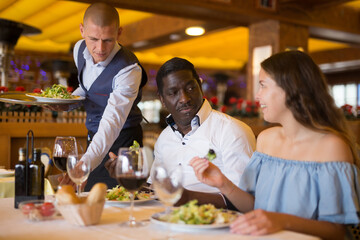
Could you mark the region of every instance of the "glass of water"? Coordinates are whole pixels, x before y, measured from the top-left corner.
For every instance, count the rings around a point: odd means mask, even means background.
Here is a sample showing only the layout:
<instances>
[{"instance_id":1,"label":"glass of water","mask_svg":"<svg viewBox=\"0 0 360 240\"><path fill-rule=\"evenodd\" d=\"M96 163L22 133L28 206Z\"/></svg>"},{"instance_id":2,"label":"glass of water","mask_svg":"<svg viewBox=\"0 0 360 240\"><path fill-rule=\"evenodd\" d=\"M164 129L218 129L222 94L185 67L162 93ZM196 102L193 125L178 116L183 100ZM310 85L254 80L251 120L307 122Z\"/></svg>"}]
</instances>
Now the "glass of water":
<instances>
[{"instance_id":1,"label":"glass of water","mask_svg":"<svg viewBox=\"0 0 360 240\"><path fill-rule=\"evenodd\" d=\"M67 158L67 172L70 178L77 186L77 193L79 197L81 194L81 184L86 181L90 173L91 169L89 161L81 161L81 156L83 155L69 155Z\"/></svg>"}]
</instances>

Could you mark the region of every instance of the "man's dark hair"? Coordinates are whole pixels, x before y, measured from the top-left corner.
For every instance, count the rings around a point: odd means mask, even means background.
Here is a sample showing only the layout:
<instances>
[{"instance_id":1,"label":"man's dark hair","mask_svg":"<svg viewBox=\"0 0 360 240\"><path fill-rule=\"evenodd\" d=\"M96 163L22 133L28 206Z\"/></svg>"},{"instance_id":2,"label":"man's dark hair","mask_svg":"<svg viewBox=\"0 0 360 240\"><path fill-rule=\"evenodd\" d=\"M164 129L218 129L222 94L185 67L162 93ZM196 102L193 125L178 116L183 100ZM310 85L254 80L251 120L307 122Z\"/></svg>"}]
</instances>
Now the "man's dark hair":
<instances>
[{"instance_id":1,"label":"man's dark hair","mask_svg":"<svg viewBox=\"0 0 360 240\"><path fill-rule=\"evenodd\" d=\"M163 78L174 72L180 71L183 70L188 70L192 72L193 76L197 81L199 85L200 86L201 86L201 82L199 77L192 63L185 59L174 57L166 62L162 65L157 73L156 80L158 89L158 93L163 96Z\"/></svg>"}]
</instances>

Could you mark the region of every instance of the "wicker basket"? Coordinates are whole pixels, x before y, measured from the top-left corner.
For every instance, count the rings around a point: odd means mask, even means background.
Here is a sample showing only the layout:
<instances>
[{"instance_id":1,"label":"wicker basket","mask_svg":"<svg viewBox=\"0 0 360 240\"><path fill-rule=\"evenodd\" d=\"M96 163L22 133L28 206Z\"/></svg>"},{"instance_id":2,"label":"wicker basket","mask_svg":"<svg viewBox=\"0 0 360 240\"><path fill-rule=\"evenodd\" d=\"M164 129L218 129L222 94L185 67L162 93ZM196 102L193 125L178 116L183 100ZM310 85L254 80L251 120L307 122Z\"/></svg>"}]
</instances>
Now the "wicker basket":
<instances>
[{"instance_id":1,"label":"wicker basket","mask_svg":"<svg viewBox=\"0 0 360 240\"><path fill-rule=\"evenodd\" d=\"M66 220L71 223L76 225L83 226L94 225L98 223L99 223L102 213L105 201L102 202L90 205L86 204L87 203L78 204L74 204L62 205L58 204L57 207L59 211L65 219Z\"/></svg>"}]
</instances>

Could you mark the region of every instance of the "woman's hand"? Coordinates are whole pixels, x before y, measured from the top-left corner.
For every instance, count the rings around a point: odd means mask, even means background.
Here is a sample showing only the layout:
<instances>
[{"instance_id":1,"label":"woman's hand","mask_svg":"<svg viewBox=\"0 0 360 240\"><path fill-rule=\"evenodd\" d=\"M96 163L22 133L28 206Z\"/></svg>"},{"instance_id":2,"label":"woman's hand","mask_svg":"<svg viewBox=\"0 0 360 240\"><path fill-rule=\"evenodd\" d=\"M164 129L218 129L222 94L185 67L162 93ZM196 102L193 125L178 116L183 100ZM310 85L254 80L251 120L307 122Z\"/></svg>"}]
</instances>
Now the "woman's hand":
<instances>
[{"instance_id":1,"label":"woman's hand","mask_svg":"<svg viewBox=\"0 0 360 240\"><path fill-rule=\"evenodd\" d=\"M194 157L190 162L189 165L193 167L195 174L199 181L208 185L215 187L220 188L224 185L225 177L221 172L215 165L211 163L205 158Z\"/></svg>"},{"instance_id":2,"label":"woman's hand","mask_svg":"<svg viewBox=\"0 0 360 240\"><path fill-rule=\"evenodd\" d=\"M261 209L257 209L240 216L232 223L230 228L232 233L251 235L263 235L273 233L284 229L285 227L284 217L281 213L268 212Z\"/></svg>"}]
</instances>

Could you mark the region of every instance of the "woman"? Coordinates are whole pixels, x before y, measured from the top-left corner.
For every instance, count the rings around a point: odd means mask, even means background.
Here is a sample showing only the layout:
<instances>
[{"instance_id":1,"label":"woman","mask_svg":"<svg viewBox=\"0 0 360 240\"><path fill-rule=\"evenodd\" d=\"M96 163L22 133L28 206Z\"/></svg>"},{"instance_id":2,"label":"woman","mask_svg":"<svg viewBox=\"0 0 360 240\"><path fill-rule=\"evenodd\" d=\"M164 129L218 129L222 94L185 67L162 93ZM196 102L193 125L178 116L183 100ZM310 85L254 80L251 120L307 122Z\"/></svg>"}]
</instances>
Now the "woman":
<instances>
[{"instance_id":1,"label":"woman","mask_svg":"<svg viewBox=\"0 0 360 240\"><path fill-rule=\"evenodd\" d=\"M267 129L258 136L257 149L253 156L242 177L240 189L230 182L215 166L205 159L201 158L193 158L190 163L200 181L218 188L240 211L246 213L233 222L230 229L233 233L257 235L269 234L281 230L289 230L317 236L323 239L343 239L346 234L345 224L359 224L359 218L357 214L359 210L360 188L357 164L358 160L355 144L351 138L341 111L336 107L333 100L328 91L326 81L319 68L307 54L297 51L289 51L276 54L262 62L259 78L260 88L255 98L260 102L265 120L272 123L278 123L282 126Z\"/></svg>"}]
</instances>

